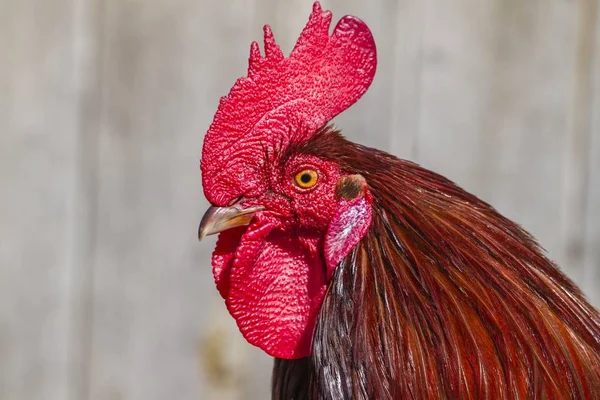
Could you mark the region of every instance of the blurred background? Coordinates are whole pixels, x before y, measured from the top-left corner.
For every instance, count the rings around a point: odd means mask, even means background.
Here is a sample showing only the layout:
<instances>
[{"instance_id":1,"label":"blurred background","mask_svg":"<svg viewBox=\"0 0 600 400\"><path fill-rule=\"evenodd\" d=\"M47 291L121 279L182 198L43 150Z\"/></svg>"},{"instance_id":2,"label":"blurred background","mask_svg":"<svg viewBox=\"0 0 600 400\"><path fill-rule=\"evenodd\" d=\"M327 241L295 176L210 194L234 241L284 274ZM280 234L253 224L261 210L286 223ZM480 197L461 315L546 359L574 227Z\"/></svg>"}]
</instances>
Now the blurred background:
<instances>
[{"instance_id":1,"label":"blurred background","mask_svg":"<svg viewBox=\"0 0 600 400\"><path fill-rule=\"evenodd\" d=\"M262 39L262 25L269 22L285 54L289 52L310 14L313 0L0 0L0 400L267 399L272 360L243 341L214 287L209 261L215 238L197 243L197 225L207 205L202 193L198 166L203 138L222 95L226 94L237 77L245 75L250 42ZM323 7L334 12L334 22L347 13L357 15L371 27L378 47L379 65L375 81L364 98L335 121L352 140L388 151L442 173L490 203L533 233L569 276L579 283L595 305L600 305L600 10L597 0L323 0Z\"/></svg>"}]
</instances>

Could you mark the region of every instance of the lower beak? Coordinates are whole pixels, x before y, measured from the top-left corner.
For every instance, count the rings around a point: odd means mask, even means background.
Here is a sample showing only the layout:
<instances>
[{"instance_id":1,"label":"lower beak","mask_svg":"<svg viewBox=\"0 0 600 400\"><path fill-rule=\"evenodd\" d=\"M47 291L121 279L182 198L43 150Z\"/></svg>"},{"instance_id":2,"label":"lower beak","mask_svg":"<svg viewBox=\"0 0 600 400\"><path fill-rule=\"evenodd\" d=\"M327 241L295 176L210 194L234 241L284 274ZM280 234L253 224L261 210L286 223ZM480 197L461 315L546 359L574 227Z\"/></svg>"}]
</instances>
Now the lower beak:
<instances>
[{"instance_id":1,"label":"lower beak","mask_svg":"<svg viewBox=\"0 0 600 400\"><path fill-rule=\"evenodd\" d=\"M249 225L255 213L264 209L262 206L254 206L246 208L242 208L238 205L234 205L229 207L221 207L211 206L205 213L200 223L198 231L198 239L201 240L206 236L212 235L236 227Z\"/></svg>"}]
</instances>

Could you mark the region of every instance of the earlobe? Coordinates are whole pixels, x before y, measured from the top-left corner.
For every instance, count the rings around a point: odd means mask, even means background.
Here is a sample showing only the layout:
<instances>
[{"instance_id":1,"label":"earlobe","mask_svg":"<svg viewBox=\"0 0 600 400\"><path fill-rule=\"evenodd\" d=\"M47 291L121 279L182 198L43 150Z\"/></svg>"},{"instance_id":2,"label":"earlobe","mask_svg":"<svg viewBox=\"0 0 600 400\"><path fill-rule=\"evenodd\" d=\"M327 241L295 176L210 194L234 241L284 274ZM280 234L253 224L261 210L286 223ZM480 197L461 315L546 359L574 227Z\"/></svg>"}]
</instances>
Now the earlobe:
<instances>
[{"instance_id":1,"label":"earlobe","mask_svg":"<svg viewBox=\"0 0 600 400\"><path fill-rule=\"evenodd\" d=\"M341 178L336 189L336 194L339 200L337 205L337 209L330 223L325 237L324 250L327 269L327 279L330 280L336 267L343 258L349 254L352 250L366 234L370 226L372 218L372 199L365 180L361 175L349 175Z\"/></svg>"}]
</instances>

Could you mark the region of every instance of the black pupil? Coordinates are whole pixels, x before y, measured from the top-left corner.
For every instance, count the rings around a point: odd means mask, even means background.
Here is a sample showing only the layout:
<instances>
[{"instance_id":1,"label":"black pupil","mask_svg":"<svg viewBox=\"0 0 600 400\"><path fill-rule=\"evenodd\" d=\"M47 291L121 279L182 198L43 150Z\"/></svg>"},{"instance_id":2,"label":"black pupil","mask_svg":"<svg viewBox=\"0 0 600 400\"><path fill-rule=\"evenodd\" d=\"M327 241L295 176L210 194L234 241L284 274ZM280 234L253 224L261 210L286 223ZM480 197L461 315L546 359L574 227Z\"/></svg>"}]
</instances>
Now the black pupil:
<instances>
[{"instance_id":1,"label":"black pupil","mask_svg":"<svg viewBox=\"0 0 600 400\"><path fill-rule=\"evenodd\" d=\"M312 180L312 177L310 173L306 172L301 175L300 179L302 183L307 184Z\"/></svg>"}]
</instances>

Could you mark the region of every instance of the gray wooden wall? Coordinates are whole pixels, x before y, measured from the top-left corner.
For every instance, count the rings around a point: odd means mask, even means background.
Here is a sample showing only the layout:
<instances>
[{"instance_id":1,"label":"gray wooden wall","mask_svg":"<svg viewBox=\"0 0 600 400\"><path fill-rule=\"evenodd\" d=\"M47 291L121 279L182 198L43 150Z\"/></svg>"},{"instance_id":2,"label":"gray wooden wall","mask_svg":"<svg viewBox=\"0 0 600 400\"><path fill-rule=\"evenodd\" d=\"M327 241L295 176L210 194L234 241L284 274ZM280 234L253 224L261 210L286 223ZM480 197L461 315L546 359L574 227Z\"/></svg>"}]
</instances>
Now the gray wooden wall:
<instances>
[{"instance_id":1,"label":"gray wooden wall","mask_svg":"<svg viewBox=\"0 0 600 400\"><path fill-rule=\"evenodd\" d=\"M214 287L208 259L215 241L196 242L197 224L207 204L202 194L198 164L203 137L221 96L245 70L250 40L261 40L262 24L270 23L284 51L289 51L310 13L312 0L235 0L0 0L0 400L248 399L266 398L271 360L242 340ZM333 10L335 21L345 14L357 14L370 25L378 45L379 69L371 89L360 102L335 121L350 138L416 161L459 182L531 231L595 302L600 305L600 11L598 0L323 0L324 7Z\"/></svg>"}]
</instances>

